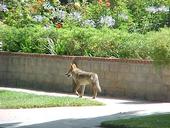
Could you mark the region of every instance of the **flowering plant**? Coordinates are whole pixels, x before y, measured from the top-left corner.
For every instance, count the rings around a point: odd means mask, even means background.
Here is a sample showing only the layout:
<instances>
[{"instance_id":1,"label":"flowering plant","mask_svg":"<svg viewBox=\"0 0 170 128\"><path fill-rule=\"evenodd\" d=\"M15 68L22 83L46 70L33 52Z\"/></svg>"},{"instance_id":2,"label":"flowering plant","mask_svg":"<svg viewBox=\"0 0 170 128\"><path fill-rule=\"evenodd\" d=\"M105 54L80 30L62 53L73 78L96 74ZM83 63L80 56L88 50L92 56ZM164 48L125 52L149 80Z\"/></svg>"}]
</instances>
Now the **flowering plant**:
<instances>
[{"instance_id":1,"label":"flowering plant","mask_svg":"<svg viewBox=\"0 0 170 128\"><path fill-rule=\"evenodd\" d=\"M72 20L79 22L82 20L82 17L80 12L73 12L69 14L69 18Z\"/></svg>"},{"instance_id":2,"label":"flowering plant","mask_svg":"<svg viewBox=\"0 0 170 128\"><path fill-rule=\"evenodd\" d=\"M155 7L157 6L149 6L151 7L147 7L146 10L147 11L151 13L160 13L158 12L163 13L165 13L163 12L168 13L169 11L169 7L165 6Z\"/></svg>"},{"instance_id":3,"label":"flowering plant","mask_svg":"<svg viewBox=\"0 0 170 128\"><path fill-rule=\"evenodd\" d=\"M91 27L95 28L96 27L96 23L92 20L90 19L88 19L83 22L83 26Z\"/></svg>"},{"instance_id":4,"label":"flowering plant","mask_svg":"<svg viewBox=\"0 0 170 128\"><path fill-rule=\"evenodd\" d=\"M105 3L107 7L110 7L111 5L110 0L105 0ZM98 4L102 4L104 2L102 0L98 0Z\"/></svg>"},{"instance_id":5,"label":"flowering plant","mask_svg":"<svg viewBox=\"0 0 170 128\"><path fill-rule=\"evenodd\" d=\"M3 4L0 4L0 11L3 12L7 12L8 10L7 5Z\"/></svg>"},{"instance_id":6,"label":"flowering plant","mask_svg":"<svg viewBox=\"0 0 170 128\"><path fill-rule=\"evenodd\" d=\"M103 25L109 27L113 27L115 24L115 20L110 16L101 16L100 21L99 19L99 23L102 27Z\"/></svg>"},{"instance_id":7,"label":"flowering plant","mask_svg":"<svg viewBox=\"0 0 170 128\"><path fill-rule=\"evenodd\" d=\"M56 23L56 28L59 28L57 29L62 28L63 24L62 26L62 23Z\"/></svg>"},{"instance_id":8,"label":"flowering plant","mask_svg":"<svg viewBox=\"0 0 170 128\"><path fill-rule=\"evenodd\" d=\"M44 26L53 26L58 28L65 27L72 27L76 26L81 27L92 27L97 29L103 27L103 26L111 28L116 28L123 29L127 30L131 32L138 32L145 33L152 30L159 30L159 28L166 26L170 26L169 15L170 10L169 5L169 0L164 0L161 2L144 0L144 1L139 0L131 1L129 0L125 1L119 0L115 1L111 0L96 0L98 1L88 0L92 3L82 2L78 1L64 5L65 6L61 5L59 0L3 0L3 2L0 2L0 20L4 23L11 26L20 27L31 26L34 24L38 24Z\"/></svg>"}]
</instances>

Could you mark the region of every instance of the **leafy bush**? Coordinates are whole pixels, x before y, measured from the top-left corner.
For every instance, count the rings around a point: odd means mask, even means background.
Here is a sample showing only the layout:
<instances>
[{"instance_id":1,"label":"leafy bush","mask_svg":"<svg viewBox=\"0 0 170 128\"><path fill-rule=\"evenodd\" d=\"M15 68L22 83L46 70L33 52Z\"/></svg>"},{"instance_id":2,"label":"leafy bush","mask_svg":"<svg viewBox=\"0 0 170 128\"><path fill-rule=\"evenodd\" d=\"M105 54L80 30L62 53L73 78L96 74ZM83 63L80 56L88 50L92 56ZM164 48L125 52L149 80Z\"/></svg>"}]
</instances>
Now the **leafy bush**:
<instances>
[{"instance_id":1,"label":"leafy bush","mask_svg":"<svg viewBox=\"0 0 170 128\"><path fill-rule=\"evenodd\" d=\"M83 3L70 3L64 6L60 4L60 0L12 0L5 0L0 3L0 27L0 46L4 51L38 53L42 53L64 55L100 56L106 57L127 58L150 59L158 61L156 62L165 63L170 62L170 37L169 39L170 31L169 27L170 25L170 0L154 0L150 1L146 0L110 0L110 6L103 2L103 3L91 0L91 3L81 2Z\"/></svg>"},{"instance_id":2,"label":"leafy bush","mask_svg":"<svg viewBox=\"0 0 170 128\"><path fill-rule=\"evenodd\" d=\"M132 17L133 21L134 24L131 26L131 30L134 31L138 31L144 33L145 33L152 30L159 30L159 28L166 26L169 24L168 18L169 16L169 11L170 1L168 0L162 0L164 1L157 0L149 1L145 0L141 1L142 0L138 0L132 1L134 0L129 0L127 4L128 9Z\"/></svg>"},{"instance_id":3,"label":"leafy bush","mask_svg":"<svg viewBox=\"0 0 170 128\"><path fill-rule=\"evenodd\" d=\"M22 52L45 53L49 54L68 55L96 56L124 58L150 59L168 61L170 57L170 41L169 37L170 33L170 28L162 29L158 32L150 32L145 34L145 35L137 33L129 33L121 30L115 29L113 30L106 27L101 29L89 28L82 28L78 27L70 28L55 29L54 27L46 28L39 26L19 28L11 27L4 25L0 25L0 42L3 42L3 50L8 51L18 52L18 51Z\"/></svg>"},{"instance_id":4,"label":"leafy bush","mask_svg":"<svg viewBox=\"0 0 170 128\"><path fill-rule=\"evenodd\" d=\"M28 6L29 6L30 3L28 2L29 3L19 0L20 1L15 0L11 1L12 0L4 0L3 5L1 6L6 6L7 8L7 10L5 11L0 11L1 18L4 23L9 25L12 26L21 27L26 26L33 23L33 20L31 16L31 12ZM31 3L33 3L32 1Z\"/></svg>"},{"instance_id":5,"label":"leafy bush","mask_svg":"<svg viewBox=\"0 0 170 128\"><path fill-rule=\"evenodd\" d=\"M57 37L56 29L49 29L43 28L39 26L28 27L20 28L5 26L0 26L0 30L1 36L0 34L0 39L3 43L3 50L8 51L17 52L21 52L38 53L49 53L47 48L48 44L48 38L52 38L54 41Z\"/></svg>"},{"instance_id":6,"label":"leafy bush","mask_svg":"<svg viewBox=\"0 0 170 128\"><path fill-rule=\"evenodd\" d=\"M161 32L151 32L147 34L150 35L149 40L151 41L152 47L151 54L151 58L152 58L158 62L159 63L164 63L166 64L170 62L170 39L169 37L170 33L170 29L161 29Z\"/></svg>"}]
</instances>

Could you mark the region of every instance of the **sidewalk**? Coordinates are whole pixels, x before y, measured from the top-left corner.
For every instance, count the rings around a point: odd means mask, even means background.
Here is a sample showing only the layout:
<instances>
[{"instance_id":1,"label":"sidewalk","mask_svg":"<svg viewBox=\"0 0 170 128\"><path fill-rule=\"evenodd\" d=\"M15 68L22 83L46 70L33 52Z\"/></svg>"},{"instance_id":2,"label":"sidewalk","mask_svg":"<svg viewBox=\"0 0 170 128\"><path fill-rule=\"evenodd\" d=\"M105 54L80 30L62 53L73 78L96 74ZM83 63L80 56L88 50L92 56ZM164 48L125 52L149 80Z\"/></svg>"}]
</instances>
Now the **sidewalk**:
<instances>
[{"instance_id":1,"label":"sidewalk","mask_svg":"<svg viewBox=\"0 0 170 128\"><path fill-rule=\"evenodd\" d=\"M107 105L103 106L83 107L60 107L46 108L24 109L0 109L0 128L13 128L17 127L22 128L98 128L101 122L105 120L118 119L123 118L127 118L135 116L142 115L158 113L170 112L170 103L156 103L148 102L133 100L111 99L107 98L97 98L96 100L103 102ZM31 93L35 93L41 95L68 96L68 95L69 94L51 93L44 92L38 91L34 91L21 89L7 88L0 87L0 91L2 89L19 91ZM69 95L70 96L76 97L73 95Z\"/></svg>"}]
</instances>

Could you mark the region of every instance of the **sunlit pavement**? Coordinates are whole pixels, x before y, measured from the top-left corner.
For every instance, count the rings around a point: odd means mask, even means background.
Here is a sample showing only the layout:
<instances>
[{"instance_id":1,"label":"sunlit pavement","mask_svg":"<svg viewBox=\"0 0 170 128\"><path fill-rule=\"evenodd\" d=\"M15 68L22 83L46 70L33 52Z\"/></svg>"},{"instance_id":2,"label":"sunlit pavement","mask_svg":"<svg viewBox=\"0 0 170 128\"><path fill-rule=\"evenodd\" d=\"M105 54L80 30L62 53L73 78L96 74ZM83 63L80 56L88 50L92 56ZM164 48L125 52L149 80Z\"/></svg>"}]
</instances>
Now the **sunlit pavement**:
<instances>
[{"instance_id":1,"label":"sunlit pavement","mask_svg":"<svg viewBox=\"0 0 170 128\"><path fill-rule=\"evenodd\" d=\"M104 98L97 98L96 100L103 102L107 105L103 106L83 107L59 107L45 108L23 109L0 109L0 128L13 128L17 127L32 128L98 128L101 122L105 120L118 119L122 118L126 118L151 114L164 113L170 113L170 103L159 103L135 100L124 100L120 99ZM21 91L43 95L65 96L69 96L76 97L73 95L64 94L56 93L49 93L37 91L33 91L21 89L14 89L0 87L0 89L5 89L10 90ZM88 98L92 98L90 97L85 97Z\"/></svg>"}]
</instances>

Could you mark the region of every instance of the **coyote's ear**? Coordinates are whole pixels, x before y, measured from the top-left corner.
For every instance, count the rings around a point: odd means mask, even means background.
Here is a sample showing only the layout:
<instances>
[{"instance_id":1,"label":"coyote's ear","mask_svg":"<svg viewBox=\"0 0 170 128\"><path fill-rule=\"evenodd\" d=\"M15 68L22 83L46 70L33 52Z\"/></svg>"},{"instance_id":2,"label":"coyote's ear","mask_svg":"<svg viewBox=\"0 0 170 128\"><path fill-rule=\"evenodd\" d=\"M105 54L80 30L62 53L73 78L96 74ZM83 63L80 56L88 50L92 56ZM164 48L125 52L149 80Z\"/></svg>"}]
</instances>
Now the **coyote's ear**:
<instances>
[{"instance_id":1,"label":"coyote's ear","mask_svg":"<svg viewBox=\"0 0 170 128\"><path fill-rule=\"evenodd\" d=\"M74 64L71 65L71 66L73 69L78 67Z\"/></svg>"},{"instance_id":2,"label":"coyote's ear","mask_svg":"<svg viewBox=\"0 0 170 128\"><path fill-rule=\"evenodd\" d=\"M73 68L73 64L70 64L70 68L72 69Z\"/></svg>"}]
</instances>

